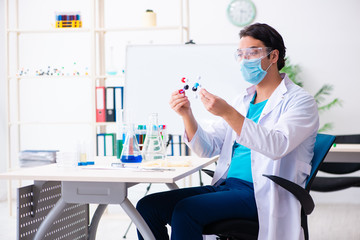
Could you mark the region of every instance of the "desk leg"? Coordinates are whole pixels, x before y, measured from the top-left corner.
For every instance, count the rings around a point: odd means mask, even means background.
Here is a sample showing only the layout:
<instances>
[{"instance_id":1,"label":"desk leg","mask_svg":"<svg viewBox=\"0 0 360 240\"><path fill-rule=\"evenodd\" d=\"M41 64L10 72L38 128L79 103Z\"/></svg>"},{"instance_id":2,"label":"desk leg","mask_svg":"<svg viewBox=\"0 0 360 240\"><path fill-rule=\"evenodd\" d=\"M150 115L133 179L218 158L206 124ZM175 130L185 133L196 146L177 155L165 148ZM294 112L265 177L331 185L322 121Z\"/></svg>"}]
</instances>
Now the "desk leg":
<instances>
[{"instance_id":1,"label":"desk leg","mask_svg":"<svg viewBox=\"0 0 360 240\"><path fill-rule=\"evenodd\" d=\"M63 212L63 211L68 204L62 199L64 198L60 198L56 204L43 221L40 225L33 240L42 240L45 236L45 235L51 227L54 222Z\"/></svg>"},{"instance_id":2,"label":"desk leg","mask_svg":"<svg viewBox=\"0 0 360 240\"><path fill-rule=\"evenodd\" d=\"M109 204L99 204L93 216L89 227L88 236L88 240L95 240L96 238L96 234L98 226L99 223L102 216L108 205Z\"/></svg>"},{"instance_id":3,"label":"desk leg","mask_svg":"<svg viewBox=\"0 0 360 240\"><path fill-rule=\"evenodd\" d=\"M140 214L127 198L124 199L124 200L120 205L131 219L133 221L137 228L138 229L145 240L155 240L155 238L150 229Z\"/></svg>"}]
</instances>

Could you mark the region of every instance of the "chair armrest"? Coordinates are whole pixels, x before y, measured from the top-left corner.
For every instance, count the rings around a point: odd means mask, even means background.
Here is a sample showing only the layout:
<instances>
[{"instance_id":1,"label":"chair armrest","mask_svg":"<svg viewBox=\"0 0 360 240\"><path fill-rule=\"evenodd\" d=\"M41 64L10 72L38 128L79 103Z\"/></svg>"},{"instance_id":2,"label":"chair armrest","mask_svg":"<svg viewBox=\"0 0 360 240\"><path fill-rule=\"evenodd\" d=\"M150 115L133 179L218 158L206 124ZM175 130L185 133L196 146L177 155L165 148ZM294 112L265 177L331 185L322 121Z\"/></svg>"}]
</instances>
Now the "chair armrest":
<instances>
[{"instance_id":1,"label":"chair armrest","mask_svg":"<svg viewBox=\"0 0 360 240\"><path fill-rule=\"evenodd\" d=\"M266 175L264 174L262 175L268 178L277 184L293 194L299 201L303 209L305 214L308 215L312 212L315 206L314 202L311 196L308 191L307 191L303 188L297 184L286 179L277 176L271 175Z\"/></svg>"},{"instance_id":2,"label":"chair armrest","mask_svg":"<svg viewBox=\"0 0 360 240\"><path fill-rule=\"evenodd\" d=\"M205 169L201 169L201 170L211 177L215 176L214 175L214 171L213 170Z\"/></svg>"},{"instance_id":3,"label":"chair armrest","mask_svg":"<svg viewBox=\"0 0 360 240\"><path fill-rule=\"evenodd\" d=\"M315 206L314 202L311 196L308 191L307 191L303 188L297 184L286 179L277 176L271 175L266 175L264 174L262 175L268 178L277 184L293 194L299 201L306 215L310 215L313 210ZM202 169L203 172L212 177L213 177L214 173L214 171L206 169Z\"/></svg>"}]
</instances>

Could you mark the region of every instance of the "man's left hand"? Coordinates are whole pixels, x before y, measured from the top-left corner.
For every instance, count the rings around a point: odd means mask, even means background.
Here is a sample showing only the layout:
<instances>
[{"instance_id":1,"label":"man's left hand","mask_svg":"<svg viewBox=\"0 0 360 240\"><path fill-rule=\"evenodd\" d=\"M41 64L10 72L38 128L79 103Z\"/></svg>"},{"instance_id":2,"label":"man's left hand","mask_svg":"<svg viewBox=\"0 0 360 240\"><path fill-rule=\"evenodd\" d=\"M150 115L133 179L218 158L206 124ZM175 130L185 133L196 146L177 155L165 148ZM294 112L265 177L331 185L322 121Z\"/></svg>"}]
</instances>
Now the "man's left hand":
<instances>
[{"instance_id":1,"label":"man's left hand","mask_svg":"<svg viewBox=\"0 0 360 240\"><path fill-rule=\"evenodd\" d=\"M223 99L217 96L210 93L203 88L202 88L199 93L201 100L205 108L211 113L217 116L219 116L223 117L232 107Z\"/></svg>"}]
</instances>

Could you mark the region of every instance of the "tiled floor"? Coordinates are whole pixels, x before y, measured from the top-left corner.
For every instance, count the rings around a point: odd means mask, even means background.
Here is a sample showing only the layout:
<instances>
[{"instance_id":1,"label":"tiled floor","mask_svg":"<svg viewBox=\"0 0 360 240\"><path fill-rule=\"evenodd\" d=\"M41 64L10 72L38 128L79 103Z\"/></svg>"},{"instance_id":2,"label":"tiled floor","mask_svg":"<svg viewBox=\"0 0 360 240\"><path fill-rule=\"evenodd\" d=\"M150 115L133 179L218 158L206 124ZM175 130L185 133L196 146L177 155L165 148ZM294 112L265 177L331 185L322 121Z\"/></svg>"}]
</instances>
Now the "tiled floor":
<instances>
[{"instance_id":1,"label":"tiled floor","mask_svg":"<svg viewBox=\"0 0 360 240\"><path fill-rule=\"evenodd\" d=\"M359 226L360 220L360 204L318 204L309 219L310 235L310 240L360 240L360 230ZM107 213L102 217L97 234L97 239L106 240L118 240L122 239L130 222L129 218L124 213L119 206L110 206ZM7 202L0 202L0 240L11 240L16 239L16 218L8 216ZM127 235L126 239L131 240L137 239L134 225L132 225Z\"/></svg>"}]
</instances>

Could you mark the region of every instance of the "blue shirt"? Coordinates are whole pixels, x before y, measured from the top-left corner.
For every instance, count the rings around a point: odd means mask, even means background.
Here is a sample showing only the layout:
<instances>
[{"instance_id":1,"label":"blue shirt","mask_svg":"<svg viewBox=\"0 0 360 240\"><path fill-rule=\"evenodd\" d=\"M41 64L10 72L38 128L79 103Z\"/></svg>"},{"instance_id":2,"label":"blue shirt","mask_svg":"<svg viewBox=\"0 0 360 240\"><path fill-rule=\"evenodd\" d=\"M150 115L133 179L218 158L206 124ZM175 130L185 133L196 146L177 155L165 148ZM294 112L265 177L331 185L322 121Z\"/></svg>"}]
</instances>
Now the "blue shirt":
<instances>
[{"instance_id":1,"label":"blue shirt","mask_svg":"<svg viewBox=\"0 0 360 240\"><path fill-rule=\"evenodd\" d=\"M234 178L238 178L249 182L253 182L251 168L251 151L250 149L239 144L235 142L233 146L233 151L231 163L228 173L227 178L233 177ZM260 117L262 111L268 100L255 104L254 105L254 100L256 96L256 93L254 97L250 104L249 108L246 118L253 120L257 124Z\"/></svg>"}]
</instances>

